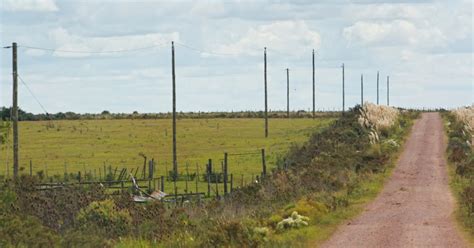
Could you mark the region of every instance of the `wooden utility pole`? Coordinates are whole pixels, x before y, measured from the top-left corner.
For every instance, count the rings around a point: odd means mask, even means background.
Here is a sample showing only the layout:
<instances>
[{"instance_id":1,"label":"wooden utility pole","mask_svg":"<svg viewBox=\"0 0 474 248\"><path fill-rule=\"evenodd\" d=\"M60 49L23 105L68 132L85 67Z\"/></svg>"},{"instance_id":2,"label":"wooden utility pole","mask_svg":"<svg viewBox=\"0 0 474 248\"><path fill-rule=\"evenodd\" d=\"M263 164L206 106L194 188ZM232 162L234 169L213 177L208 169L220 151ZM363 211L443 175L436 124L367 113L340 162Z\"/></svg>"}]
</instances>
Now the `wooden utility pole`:
<instances>
[{"instance_id":1,"label":"wooden utility pole","mask_svg":"<svg viewBox=\"0 0 474 248\"><path fill-rule=\"evenodd\" d=\"M389 76L387 76L387 106L390 106L389 101Z\"/></svg>"},{"instance_id":2,"label":"wooden utility pole","mask_svg":"<svg viewBox=\"0 0 474 248\"><path fill-rule=\"evenodd\" d=\"M12 72L13 79L13 107L12 111L13 131L13 174L15 179L19 178L18 177L19 160L18 129L18 82L17 59L17 45L14 41L12 44L12 65L13 73Z\"/></svg>"},{"instance_id":3,"label":"wooden utility pole","mask_svg":"<svg viewBox=\"0 0 474 248\"><path fill-rule=\"evenodd\" d=\"M376 86L377 90L377 105L379 105L379 71L377 71L377 88Z\"/></svg>"},{"instance_id":4,"label":"wooden utility pole","mask_svg":"<svg viewBox=\"0 0 474 248\"><path fill-rule=\"evenodd\" d=\"M172 118L173 138L173 177L176 178L178 174L177 154L176 143L176 87L175 66L175 58L174 43L172 40L172 113Z\"/></svg>"},{"instance_id":5,"label":"wooden utility pole","mask_svg":"<svg viewBox=\"0 0 474 248\"><path fill-rule=\"evenodd\" d=\"M345 67L343 62L342 67L342 112L344 115L345 109Z\"/></svg>"},{"instance_id":6,"label":"wooden utility pole","mask_svg":"<svg viewBox=\"0 0 474 248\"><path fill-rule=\"evenodd\" d=\"M312 55L312 112L313 120L315 117L315 52L313 48Z\"/></svg>"},{"instance_id":7,"label":"wooden utility pole","mask_svg":"<svg viewBox=\"0 0 474 248\"><path fill-rule=\"evenodd\" d=\"M267 61L266 50L266 46L264 49L264 84L265 110L264 116L265 120L265 138L269 137L268 136L268 115L267 92Z\"/></svg>"},{"instance_id":8,"label":"wooden utility pole","mask_svg":"<svg viewBox=\"0 0 474 248\"><path fill-rule=\"evenodd\" d=\"M290 95L289 80L289 70L287 67L286 71L287 77L287 118L290 118L290 114L289 99Z\"/></svg>"},{"instance_id":9,"label":"wooden utility pole","mask_svg":"<svg viewBox=\"0 0 474 248\"><path fill-rule=\"evenodd\" d=\"M363 92L364 94L363 81L363 74L361 74L361 107L363 107L364 103L364 96Z\"/></svg>"}]
</instances>

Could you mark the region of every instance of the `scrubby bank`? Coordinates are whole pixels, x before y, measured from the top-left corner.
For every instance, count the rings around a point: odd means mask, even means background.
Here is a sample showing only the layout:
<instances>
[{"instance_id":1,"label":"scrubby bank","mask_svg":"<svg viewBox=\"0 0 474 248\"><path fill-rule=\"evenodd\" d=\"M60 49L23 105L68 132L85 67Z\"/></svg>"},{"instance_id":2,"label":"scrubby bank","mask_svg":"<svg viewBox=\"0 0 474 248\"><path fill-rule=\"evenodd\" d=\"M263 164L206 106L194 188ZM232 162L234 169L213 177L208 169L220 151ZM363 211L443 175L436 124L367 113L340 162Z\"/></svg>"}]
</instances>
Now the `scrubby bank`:
<instances>
[{"instance_id":1,"label":"scrubby bank","mask_svg":"<svg viewBox=\"0 0 474 248\"><path fill-rule=\"evenodd\" d=\"M474 106L459 108L453 111L444 113L443 115L446 121L446 127L448 138L447 156L451 166L451 184L457 197L459 203L458 218L473 238L474 236L474 153L473 149L474 125Z\"/></svg>"},{"instance_id":2,"label":"scrubby bank","mask_svg":"<svg viewBox=\"0 0 474 248\"><path fill-rule=\"evenodd\" d=\"M306 143L292 147L285 157L280 158L278 168L258 182L234 191L223 199L215 199L175 206L174 204L157 202L148 204L133 204L128 195L112 196L106 195L100 186L61 188L45 191L33 190L34 177L24 177L16 182L7 182L0 187L0 247L190 247L263 247L294 246L305 241L308 236L299 236L299 232L320 224L324 217L353 204L353 200L367 193L359 186L376 175L384 173L399 149L416 113L398 111L392 125L372 129L358 122L363 110L357 107L348 112L331 126L313 135ZM377 141L371 141L370 133L375 131L378 137ZM295 232L295 236L287 235Z\"/></svg>"}]
</instances>

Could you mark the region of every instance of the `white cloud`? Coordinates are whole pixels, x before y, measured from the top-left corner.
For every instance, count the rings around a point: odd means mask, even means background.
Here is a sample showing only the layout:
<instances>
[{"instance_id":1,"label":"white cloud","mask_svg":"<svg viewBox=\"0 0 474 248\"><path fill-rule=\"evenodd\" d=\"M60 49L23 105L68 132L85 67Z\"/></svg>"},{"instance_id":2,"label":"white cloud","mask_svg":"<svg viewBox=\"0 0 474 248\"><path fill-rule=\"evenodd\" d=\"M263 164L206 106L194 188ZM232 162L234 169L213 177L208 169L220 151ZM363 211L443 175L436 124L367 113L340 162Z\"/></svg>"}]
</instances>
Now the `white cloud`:
<instances>
[{"instance_id":1,"label":"white cloud","mask_svg":"<svg viewBox=\"0 0 474 248\"><path fill-rule=\"evenodd\" d=\"M390 4L387 3L383 4L378 4L356 5L352 5L347 8L344 12L347 16L351 17L356 20L367 19L417 19L425 18L427 14L432 13L435 9L434 7L426 4Z\"/></svg>"},{"instance_id":2,"label":"white cloud","mask_svg":"<svg viewBox=\"0 0 474 248\"><path fill-rule=\"evenodd\" d=\"M445 45L448 40L439 28L431 26L423 27L418 27L412 22L405 20L392 20L394 21L381 22L359 21L352 25L343 29L343 37L350 42L360 43L364 45L398 45L396 46L405 45L414 46L419 45L432 47Z\"/></svg>"},{"instance_id":3,"label":"white cloud","mask_svg":"<svg viewBox=\"0 0 474 248\"><path fill-rule=\"evenodd\" d=\"M261 25L255 28L251 28L236 42L220 46L218 49L219 52L238 55L241 54L254 55L261 54L263 47L268 47L269 51L274 50L283 53L299 56L311 49L318 49L321 44L321 38L318 32L311 30L305 22L306 21L277 21L270 24Z\"/></svg>"},{"instance_id":4,"label":"white cloud","mask_svg":"<svg viewBox=\"0 0 474 248\"><path fill-rule=\"evenodd\" d=\"M4 9L8 11L32 11L47 12L51 12L58 11L59 10L54 0L2 0L2 9Z\"/></svg>"},{"instance_id":5,"label":"white cloud","mask_svg":"<svg viewBox=\"0 0 474 248\"><path fill-rule=\"evenodd\" d=\"M58 28L49 32L49 36L56 44L56 50L53 54L54 56L63 57L86 57L92 55L86 52L99 52L116 51L156 46L167 46L173 40L179 42L179 33L175 32L169 33L152 33L137 35L114 36L102 37L85 37L68 33L70 32L63 28ZM104 53L101 55L113 55L113 53ZM75 53L66 51L80 51Z\"/></svg>"}]
</instances>

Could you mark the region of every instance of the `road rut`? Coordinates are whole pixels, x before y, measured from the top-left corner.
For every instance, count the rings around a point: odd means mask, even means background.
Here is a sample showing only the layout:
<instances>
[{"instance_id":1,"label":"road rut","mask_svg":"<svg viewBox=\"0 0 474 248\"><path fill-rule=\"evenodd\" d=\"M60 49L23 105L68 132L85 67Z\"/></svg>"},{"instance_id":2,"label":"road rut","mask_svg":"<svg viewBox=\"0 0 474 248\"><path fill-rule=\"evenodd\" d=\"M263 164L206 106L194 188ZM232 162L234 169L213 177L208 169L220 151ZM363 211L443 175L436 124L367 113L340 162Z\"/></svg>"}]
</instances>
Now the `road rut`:
<instances>
[{"instance_id":1,"label":"road rut","mask_svg":"<svg viewBox=\"0 0 474 248\"><path fill-rule=\"evenodd\" d=\"M467 243L459 234L452 216L455 206L455 202L448 185L448 179L445 156L446 142L444 137L443 124L439 113L423 113L420 119L416 121L399 160L389 180L377 198L367 206L362 214L339 228L329 240L321 246L324 247L468 247Z\"/></svg>"}]
</instances>

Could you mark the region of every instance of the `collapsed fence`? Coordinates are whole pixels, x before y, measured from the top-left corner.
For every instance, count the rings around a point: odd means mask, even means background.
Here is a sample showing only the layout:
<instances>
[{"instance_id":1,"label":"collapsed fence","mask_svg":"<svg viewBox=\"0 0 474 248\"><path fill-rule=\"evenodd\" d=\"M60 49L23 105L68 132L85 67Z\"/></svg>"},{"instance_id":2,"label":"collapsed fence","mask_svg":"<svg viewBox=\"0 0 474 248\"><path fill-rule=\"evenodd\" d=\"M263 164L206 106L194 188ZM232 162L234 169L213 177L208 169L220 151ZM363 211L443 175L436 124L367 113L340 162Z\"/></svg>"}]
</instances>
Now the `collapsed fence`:
<instances>
[{"instance_id":1,"label":"collapsed fence","mask_svg":"<svg viewBox=\"0 0 474 248\"><path fill-rule=\"evenodd\" d=\"M222 159L214 160L210 158L204 165L204 171L198 163L194 172L190 172L188 162L183 173L176 174L170 169L165 175L157 173L158 162L153 159L147 161L145 157L143 164L131 169L115 167L111 165L104 165L98 168L94 169L84 167L83 171L68 172L68 164L64 164L64 171L63 176L56 174L52 176L48 175L47 166L45 171L41 170L35 170L34 165L32 160L30 160L28 172L22 174L37 177L39 182L35 184L35 190L52 190L69 186L85 186L94 184L99 185L105 188L108 194L117 194L133 191L134 183L149 194L157 191L166 192L165 200L170 199L174 201L183 200L217 197L222 197L230 193L237 188L241 188L254 183L258 183L266 177L269 172L267 155L264 148L259 151L253 152L229 153L224 153ZM229 162L230 158L237 158L240 157L260 157L261 161L261 165L260 173L233 173ZM287 169L288 161L283 162L279 161L270 167L275 168ZM36 171L36 175L32 172Z\"/></svg>"}]
</instances>

